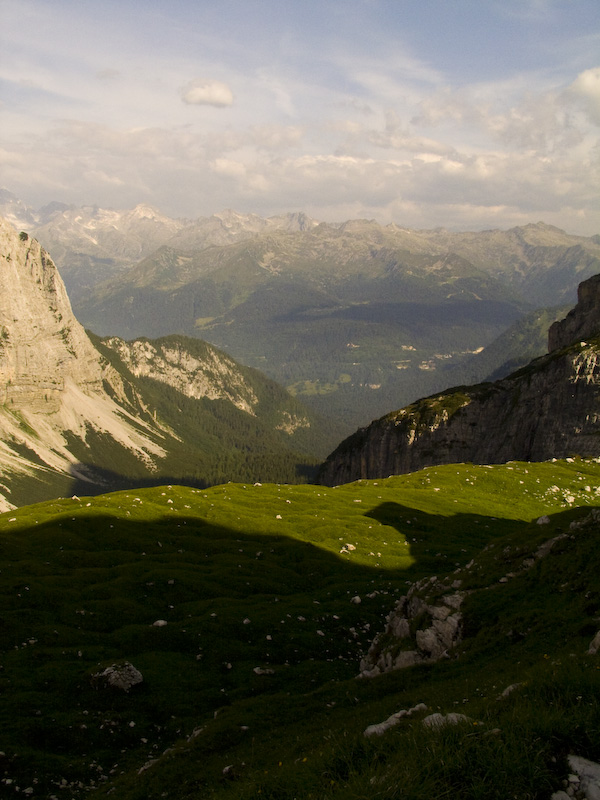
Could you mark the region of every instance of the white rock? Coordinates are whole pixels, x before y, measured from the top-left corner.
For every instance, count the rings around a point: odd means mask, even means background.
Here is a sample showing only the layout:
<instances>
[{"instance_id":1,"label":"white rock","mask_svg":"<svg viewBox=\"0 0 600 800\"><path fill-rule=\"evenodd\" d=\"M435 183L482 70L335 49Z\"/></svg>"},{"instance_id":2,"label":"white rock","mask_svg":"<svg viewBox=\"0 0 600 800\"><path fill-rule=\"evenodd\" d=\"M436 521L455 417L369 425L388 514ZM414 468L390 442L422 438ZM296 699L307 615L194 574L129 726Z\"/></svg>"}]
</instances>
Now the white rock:
<instances>
[{"instance_id":1,"label":"white rock","mask_svg":"<svg viewBox=\"0 0 600 800\"><path fill-rule=\"evenodd\" d=\"M410 716L414 713L427 710L427 706L421 703L407 710L402 710L392 715L386 720L384 722L368 726L362 734L367 737L374 735L381 735L390 728L398 724L403 717Z\"/></svg>"},{"instance_id":2,"label":"white rock","mask_svg":"<svg viewBox=\"0 0 600 800\"><path fill-rule=\"evenodd\" d=\"M600 764L591 761L582 757L574 755L568 755L568 761L569 765L573 772L577 774L580 780L580 791L584 791L584 797L588 800L600 800Z\"/></svg>"}]
</instances>

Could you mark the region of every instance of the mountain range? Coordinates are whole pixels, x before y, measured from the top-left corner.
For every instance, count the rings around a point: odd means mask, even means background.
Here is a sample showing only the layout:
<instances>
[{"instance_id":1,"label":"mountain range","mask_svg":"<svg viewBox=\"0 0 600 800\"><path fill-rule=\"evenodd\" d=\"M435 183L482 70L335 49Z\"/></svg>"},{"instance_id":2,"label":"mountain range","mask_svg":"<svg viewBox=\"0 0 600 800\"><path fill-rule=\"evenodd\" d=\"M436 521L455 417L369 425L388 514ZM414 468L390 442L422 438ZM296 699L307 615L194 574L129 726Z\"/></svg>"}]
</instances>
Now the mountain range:
<instances>
[{"instance_id":1,"label":"mountain range","mask_svg":"<svg viewBox=\"0 0 600 800\"><path fill-rule=\"evenodd\" d=\"M34 238L0 223L0 435L3 512L0 516L0 792L1 796L194 800L201 796L216 800L410 798L593 800L600 795L599 484L600 274L581 280L574 309L532 312L490 352L473 355L504 370L546 325L550 352L498 381L439 392L390 414L348 439L325 461L324 483L353 480L343 485L300 485L337 431L280 386L202 340L175 334L157 338L88 334L76 319L54 260ZM495 288L458 254L444 264L421 258L413 288L426 286L443 310L442 286L490 288L490 302L468 299L469 310L498 308ZM231 274L245 247L257 247L239 274L250 275L266 242L262 233L244 243L215 246L215 257ZM163 278L167 294L173 261L167 258ZM274 245L298 233L271 232ZM305 271L317 272L316 255Z\"/></svg>"},{"instance_id":2,"label":"mountain range","mask_svg":"<svg viewBox=\"0 0 600 800\"><path fill-rule=\"evenodd\" d=\"M534 334L531 316L525 337L517 331L512 338L512 352L503 359L495 340L528 314L549 306L558 307L555 318L575 301L577 283L600 271L600 242L597 237L578 237L542 223L501 231L455 233L443 230L415 231L362 219L338 224L320 223L299 213L267 218L227 211L197 220L172 220L145 206L121 212L90 208L51 207L25 228L36 235L58 262L77 316L94 333L125 338L154 337L177 333L207 340L243 363L260 369L320 413L337 419L347 433L388 411L451 385L484 380L493 372L505 374L543 352L547 311ZM23 205L6 196L0 211L24 218ZM515 352L515 343L527 339L524 353Z\"/></svg>"}]
</instances>

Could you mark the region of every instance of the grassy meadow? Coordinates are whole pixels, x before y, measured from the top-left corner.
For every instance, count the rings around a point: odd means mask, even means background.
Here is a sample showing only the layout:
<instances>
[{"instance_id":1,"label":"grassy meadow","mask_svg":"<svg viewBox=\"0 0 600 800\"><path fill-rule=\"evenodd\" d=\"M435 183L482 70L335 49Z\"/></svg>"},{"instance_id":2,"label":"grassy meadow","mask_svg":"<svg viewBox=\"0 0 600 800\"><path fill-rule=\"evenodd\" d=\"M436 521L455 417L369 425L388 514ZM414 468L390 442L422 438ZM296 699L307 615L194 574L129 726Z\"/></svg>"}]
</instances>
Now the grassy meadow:
<instances>
[{"instance_id":1,"label":"grassy meadow","mask_svg":"<svg viewBox=\"0 0 600 800\"><path fill-rule=\"evenodd\" d=\"M0 797L108 797L130 800L213 798L332 799L365 798L549 798L569 772L565 758L570 751L600 761L600 657L585 654L600 623L600 559L596 524L575 525L600 503L600 463L571 459L565 461L491 466L449 465L407 475L331 488L308 485L227 484L206 489L167 486L40 503L2 514L0 523ZM464 604L464 641L448 660L358 680L359 662L397 600L415 580L453 574L471 593ZM92 676L114 663L133 663L145 679L128 692L98 686ZM420 703L428 706L380 736L364 737L364 728ZM437 712L465 714L465 722L437 730L424 727L422 717ZM518 567L544 541L567 532L547 556L525 572ZM510 684L520 684L506 697L498 698Z\"/></svg>"}]
</instances>

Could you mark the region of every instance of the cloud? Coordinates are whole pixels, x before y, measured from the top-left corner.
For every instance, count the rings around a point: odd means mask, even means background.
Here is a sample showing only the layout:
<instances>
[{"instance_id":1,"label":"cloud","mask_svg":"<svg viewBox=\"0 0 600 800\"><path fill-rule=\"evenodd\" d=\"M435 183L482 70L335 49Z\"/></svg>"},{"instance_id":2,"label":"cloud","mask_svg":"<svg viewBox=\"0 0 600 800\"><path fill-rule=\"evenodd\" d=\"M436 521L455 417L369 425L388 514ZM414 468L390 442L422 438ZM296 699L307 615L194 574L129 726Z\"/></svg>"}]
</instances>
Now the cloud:
<instances>
[{"instance_id":1,"label":"cloud","mask_svg":"<svg viewBox=\"0 0 600 800\"><path fill-rule=\"evenodd\" d=\"M217 158L210 166L215 173L232 178L242 178L246 176L247 170L244 164L236 160L224 158Z\"/></svg>"},{"instance_id":2,"label":"cloud","mask_svg":"<svg viewBox=\"0 0 600 800\"><path fill-rule=\"evenodd\" d=\"M231 89L226 83L215 80L198 78L190 82L181 89L181 96L184 103L190 105L209 105L217 107L225 107L233 105L233 94Z\"/></svg>"},{"instance_id":3,"label":"cloud","mask_svg":"<svg viewBox=\"0 0 600 800\"><path fill-rule=\"evenodd\" d=\"M596 125L600 125L600 67L596 67L591 69L586 70L578 75L576 79L566 91L567 98L579 101L590 120Z\"/></svg>"}]
</instances>

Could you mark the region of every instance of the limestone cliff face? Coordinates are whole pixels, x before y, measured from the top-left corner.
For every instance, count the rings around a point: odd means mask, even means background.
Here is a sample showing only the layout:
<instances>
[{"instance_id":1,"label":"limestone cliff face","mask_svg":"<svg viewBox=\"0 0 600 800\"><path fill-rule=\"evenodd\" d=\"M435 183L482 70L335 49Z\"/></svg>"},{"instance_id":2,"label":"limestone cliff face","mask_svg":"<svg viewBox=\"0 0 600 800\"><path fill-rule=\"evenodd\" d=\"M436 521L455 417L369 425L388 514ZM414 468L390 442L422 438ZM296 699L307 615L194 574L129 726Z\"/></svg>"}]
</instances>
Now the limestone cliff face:
<instances>
[{"instance_id":1,"label":"limestone cliff face","mask_svg":"<svg viewBox=\"0 0 600 800\"><path fill-rule=\"evenodd\" d=\"M572 331L587 331L587 341L577 341L532 362L529 366L498 382L458 388L424 399L380 419L346 439L327 459L321 470L320 481L330 486L364 478L383 477L441 464L470 462L481 464L501 463L512 460L538 461L575 455L600 456L600 337L590 338L591 331L600 329L592 320L598 317L600 302L597 279L591 279L580 295L580 310L558 325L550 340L560 346ZM586 310L581 311L583 296Z\"/></svg>"},{"instance_id":2,"label":"limestone cliff face","mask_svg":"<svg viewBox=\"0 0 600 800\"><path fill-rule=\"evenodd\" d=\"M191 398L224 399L228 400L239 409L253 415L258 399L251 385L243 379L239 366L231 357L203 343L197 345L202 348L202 355L191 354L189 347L182 347L175 338L155 341L140 339L127 342L117 337L111 337L104 340L105 344L117 352L122 360L135 376L149 377L168 384Z\"/></svg>"},{"instance_id":3,"label":"limestone cliff face","mask_svg":"<svg viewBox=\"0 0 600 800\"><path fill-rule=\"evenodd\" d=\"M78 461L72 453L70 443L76 438L84 444L89 431L107 435L149 467L165 453L160 443L161 431L144 423L117 401L120 396L125 398L122 378L102 358L73 314L63 283L53 261L36 240L16 231L4 220L0 220L0 478L4 485L15 474L30 475L37 470L50 469L72 475ZM108 383L111 389L111 396L104 390Z\"/></svg>"}]
</instances>

